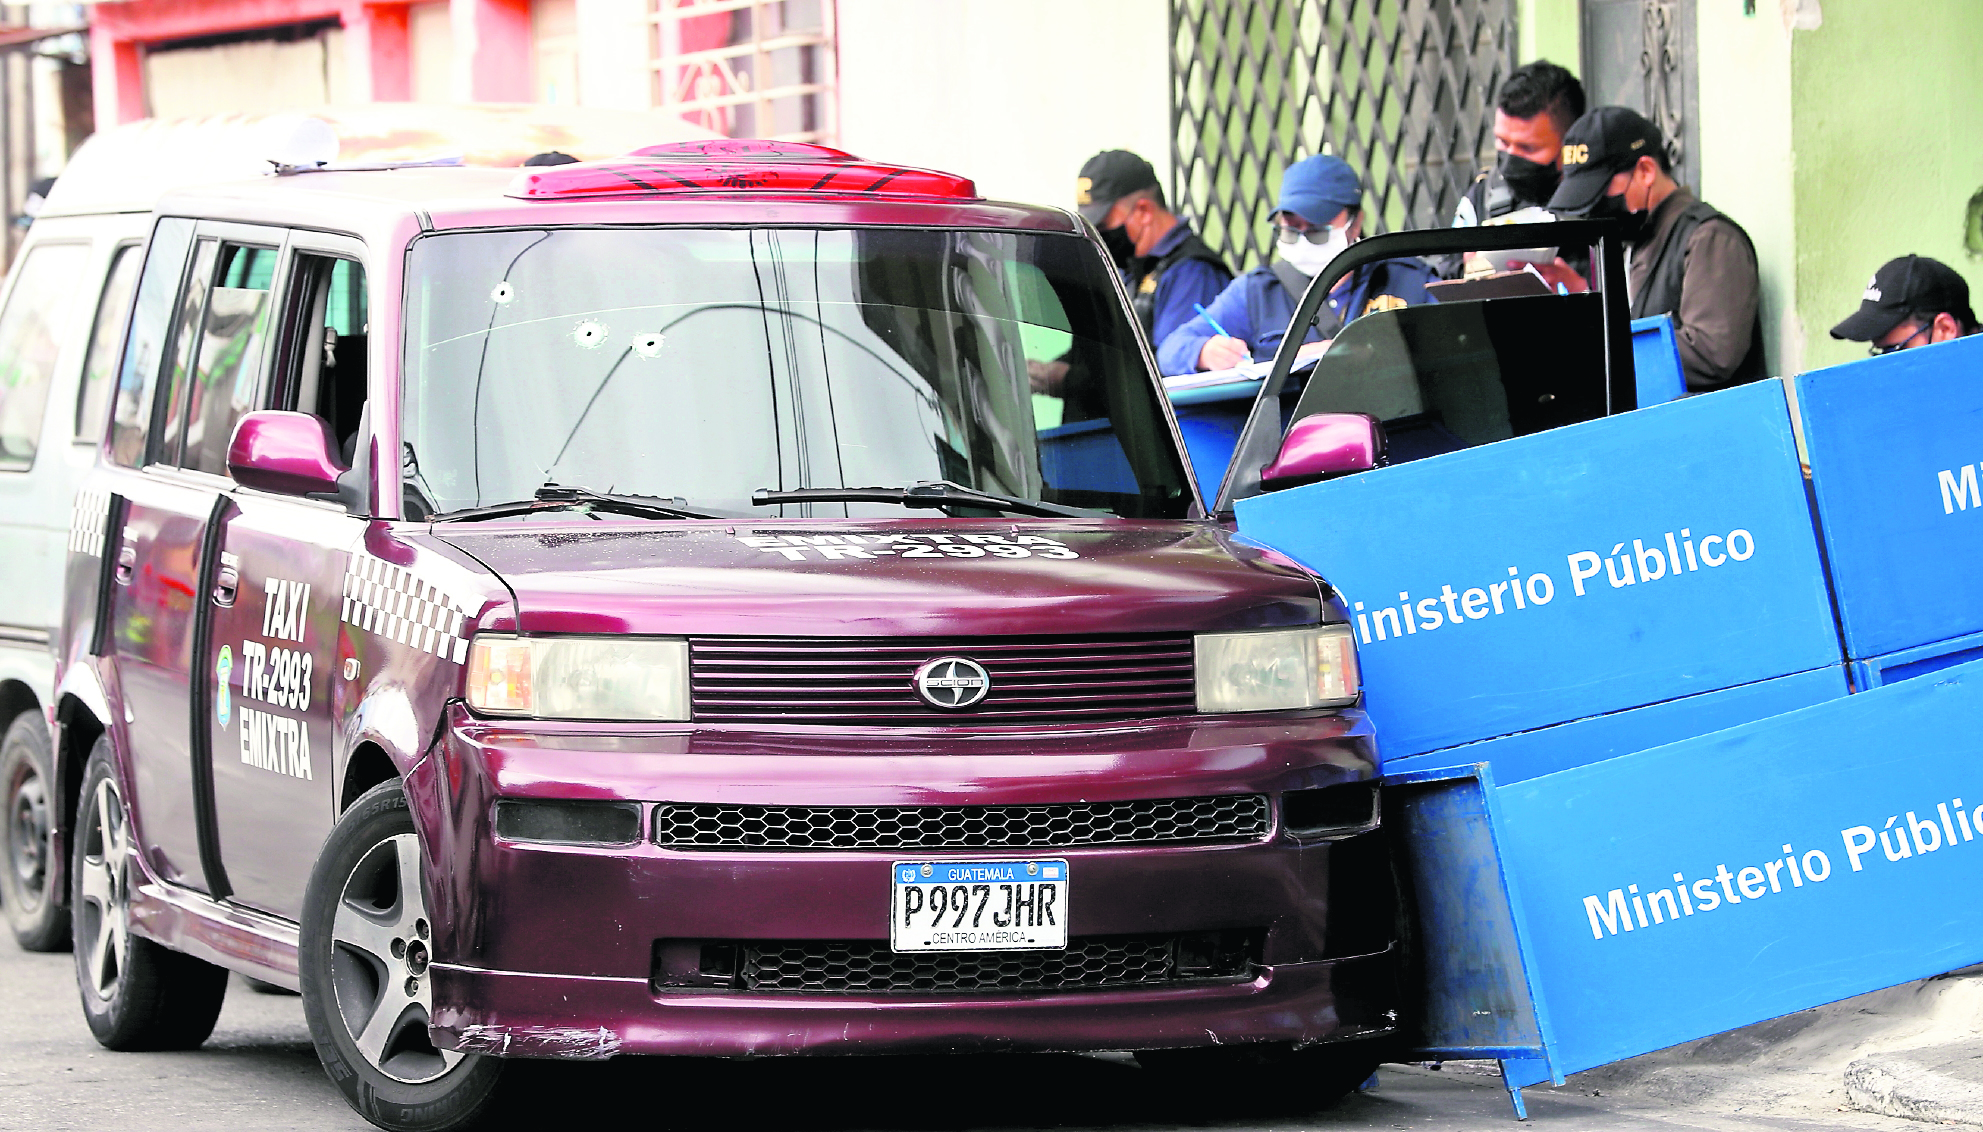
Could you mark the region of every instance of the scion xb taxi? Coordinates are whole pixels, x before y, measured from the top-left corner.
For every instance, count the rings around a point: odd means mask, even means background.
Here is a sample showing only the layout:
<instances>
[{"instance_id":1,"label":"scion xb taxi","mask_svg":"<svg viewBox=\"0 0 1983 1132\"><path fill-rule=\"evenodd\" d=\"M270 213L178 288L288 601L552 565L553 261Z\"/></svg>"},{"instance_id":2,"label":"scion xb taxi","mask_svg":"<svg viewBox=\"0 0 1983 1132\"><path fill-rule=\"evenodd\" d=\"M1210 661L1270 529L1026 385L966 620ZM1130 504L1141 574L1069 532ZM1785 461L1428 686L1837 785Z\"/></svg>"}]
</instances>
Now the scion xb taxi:
<instances>
[{"instance_id":1,"label":"scion xb taxi","mask_svg":"<svg viewBox=\"0 0 1983 1132\"><path fill-rule=\"evenodd\" d=\"M387 1129L463 1128L499 1102L511 1058L1122 1049L1183 1073L1275 1064L1319 1102L1366 1078L1398 1024L1395 912L1350 630L1328 584L1208 518L1117 278L1093 234L1067 212L988 202L963 178L787 143L681 143L604 161L513 172L446 169L305 172L171 195L156 210L98 460L77 499L60 644L58 759L74 770L72 911L81 1002L97 1039L115 1049L196 1047L213 1029L229 969L300 990L318 1054L357 1111ZM1308 432L1310 451L1282 453L1283 483L1370 461ZM1052 360L1068 364L1051 393L1028 377Z\"/></svg>"}]
</instances>

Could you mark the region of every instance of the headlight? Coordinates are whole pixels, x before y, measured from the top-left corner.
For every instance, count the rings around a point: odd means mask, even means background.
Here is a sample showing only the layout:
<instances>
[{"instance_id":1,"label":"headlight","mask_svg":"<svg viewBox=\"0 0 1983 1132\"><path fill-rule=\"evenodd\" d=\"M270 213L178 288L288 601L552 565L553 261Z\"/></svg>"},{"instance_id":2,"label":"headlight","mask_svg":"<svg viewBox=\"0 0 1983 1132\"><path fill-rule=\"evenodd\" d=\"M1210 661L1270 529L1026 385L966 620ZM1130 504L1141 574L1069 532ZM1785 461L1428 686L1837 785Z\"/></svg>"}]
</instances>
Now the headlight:
<instances>
[{"instance_id":1,"label":"headlight","mask_svg":"<svg viewBox=\"0 0 1983 1132\"><path fill-rule=\"evenodd\" d=\"M1357 700L1360 684L1350 625L1335 624L1303 629L1196 635L1195 644L1197 709L1205 714L1345 706Z\"/></svg>"},{"instance_id":2,"label":"headlight","mask_svg":"<svg viewBox=\"0 0 1983 1132\"><path fill-rule=\"evenodd\" d=\"M477 712L556 719L685 721L690 719L687 642L681 639L626 637L524 637L482 634L473 638L469 654L466 699Z\"/></svg>"}]
</instances>

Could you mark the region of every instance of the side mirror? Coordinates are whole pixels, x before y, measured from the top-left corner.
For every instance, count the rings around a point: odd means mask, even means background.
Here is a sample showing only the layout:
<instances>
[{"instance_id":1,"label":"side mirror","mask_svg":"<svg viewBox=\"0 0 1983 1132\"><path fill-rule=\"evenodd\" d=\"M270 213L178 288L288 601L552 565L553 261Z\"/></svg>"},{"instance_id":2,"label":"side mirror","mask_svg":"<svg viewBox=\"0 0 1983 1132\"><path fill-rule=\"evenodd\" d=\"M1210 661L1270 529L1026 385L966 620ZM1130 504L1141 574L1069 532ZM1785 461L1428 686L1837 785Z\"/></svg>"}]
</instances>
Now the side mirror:
<instances>
[{"instance_id":1,"label":"side mirror","mask_svg":"<svg viewBox=\"0 0 1983 1132\"><path fill-rule=\"evenodd\" d=\"M327 424L320 418L308 413L272 410L251 411L238 422L228 450L229 473L242 486L282 494L301 495L338 492L338 478L345 470L331 457L335 442Z\"/></svg>"},{"instance_id":2,"label":"side mirror","mask_svg":"<svg viewBox=\"0 0 1983 1132\"><path fill-rule=\"evenodd\" d=\"M1383 451L1383 434L1377 419L1366 414L1342 413L1318 413L1303 417L1292 424L1274 461L1261 468L1262 489L1276 490L1376 467Z\"/></svg>"}]
</instances>

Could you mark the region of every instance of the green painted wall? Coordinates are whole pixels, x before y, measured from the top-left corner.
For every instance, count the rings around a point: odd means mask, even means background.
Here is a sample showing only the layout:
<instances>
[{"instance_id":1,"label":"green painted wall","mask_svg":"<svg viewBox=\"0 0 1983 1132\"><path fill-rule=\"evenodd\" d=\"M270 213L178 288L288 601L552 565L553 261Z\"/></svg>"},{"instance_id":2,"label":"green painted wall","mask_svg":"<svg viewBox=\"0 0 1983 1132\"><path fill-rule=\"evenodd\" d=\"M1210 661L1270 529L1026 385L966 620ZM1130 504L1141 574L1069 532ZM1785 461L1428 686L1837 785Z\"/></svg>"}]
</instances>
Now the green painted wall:
<instances>
[{"instance_id":1,"label":"green painted wall","mask_svg":"<svg viewBox=\"0 0 1983 1132\"><path fill-rule=\"evenodd\" d=\"M1580 7L1578 0L1520 0L1518 7L1518 62L1545 58L1580 75L1580 50L1581 40Z\"/></svg>"},{"instance_id":2,"label":"green painted wall","mask_svg":"<svg viewBox=\"0 0 1983 1132\"><path fill-rule=\"evenodd\" d=\"M1793 35L1785 27L1777 0L1763 0L1755 14L1746 14L1741 0L1696 0L1696 29L1700 116L1690 140L1699 159L1702 197L1741 224L1756 247L1761 285L1761 315L1767 363L1772 374L1798 373L1803 352L1803 327L1796 310L1796 257L1799 235L1790 203L1794 193L1791 62Z\"/></svg>"},{"instance_id":3,"label":"green painted wall","mask_svg":"<svg viewBox=\"0 0 1983 1132\"><path fill-rule=\"evenodd\" d=\"M1823 0L1821 27L1790 32L1796 240L1795 291L1804 340L1803 368L1814 368L1864 356L1864 346L1830 340L1827 329L1854 309L1871 272L1891 257L1911 253L1933 256L1961 272L1971 283L1973 301L1983 298L1983 263L1963 250L1963 227L1968 200L1983 187L1983 4L1975 0ZM1734 6L1740 0L1700 0Z\"/></svg>"}]
</instances>

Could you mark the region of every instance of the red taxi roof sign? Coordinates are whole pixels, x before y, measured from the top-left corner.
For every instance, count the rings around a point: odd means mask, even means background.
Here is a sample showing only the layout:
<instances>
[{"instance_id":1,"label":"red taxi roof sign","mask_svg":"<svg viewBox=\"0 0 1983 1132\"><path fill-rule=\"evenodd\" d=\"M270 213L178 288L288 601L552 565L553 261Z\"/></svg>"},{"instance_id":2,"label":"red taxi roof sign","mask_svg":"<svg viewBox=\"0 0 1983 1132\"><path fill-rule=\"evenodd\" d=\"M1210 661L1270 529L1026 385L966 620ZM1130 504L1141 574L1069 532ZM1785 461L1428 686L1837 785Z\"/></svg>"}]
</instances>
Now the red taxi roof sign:
<instances>
[{"instance_id":1,"label":"red taxi roof sign","mask_svg":"<svg viewBox=\"0 0 1983 1132\"><path fill-rule=\"evenodd\" d=\"M524 200L566 200L632 196L759 193L929 197L972 200L981 199L971 179L937 171L865 161L837 149L804 143L749 139L715 139L643 147L622 158L527 169L511 182L506 195Z\"/></svg>"}]
</instances>

